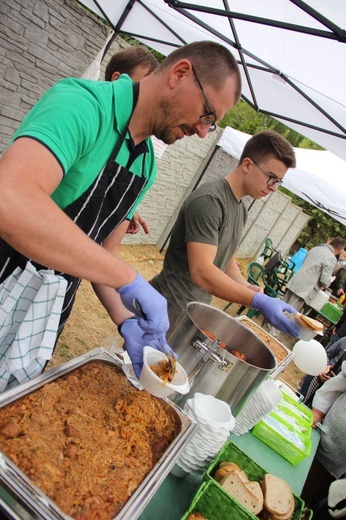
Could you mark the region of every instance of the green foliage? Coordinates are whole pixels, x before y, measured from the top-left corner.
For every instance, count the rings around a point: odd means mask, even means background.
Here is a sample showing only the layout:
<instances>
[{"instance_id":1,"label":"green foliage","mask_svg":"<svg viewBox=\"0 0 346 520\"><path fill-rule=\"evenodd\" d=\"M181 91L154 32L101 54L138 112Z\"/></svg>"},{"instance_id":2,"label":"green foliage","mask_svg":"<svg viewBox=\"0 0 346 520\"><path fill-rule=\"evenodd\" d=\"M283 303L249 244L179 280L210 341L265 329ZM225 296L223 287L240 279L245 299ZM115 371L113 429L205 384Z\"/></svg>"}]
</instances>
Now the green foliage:
<instances>
[{"instance_id":1,"label":"green foliage","mask_svg":"<svg viewBox=\"0 0 346 520\"><path fill-rule=\"evenodd\" d=\"M310 149L315 150L324 150L323 148L316 143L307 138L303 138L301 142L299 143L299 147L302 148Z\"/></svg>"},{"instance_id":2,"label":"green foliage","mask_svg":"<svg viewBox=\"0 0 346 520\"><path fill-rule=\"evenodd\" d=\"M294 204L302 208L303 211L310 216L309 220L299 236L295 245L294 244L294 249L299 249L299 247L303 247L308 250L317 245L326 242L329 237L346 236L345 230L345 226L334 219L324 212L284 188L280 187L280 190L291 197Z\"/></svg>"},{"instance_id":3,"label":"green foliage","mask_svg":"<svg viewBox=\"0 0 346 520\"><path fill-rule=\"evenodd\" d=\"M320 146L296 132L270 116L261 113L254 110L249 104L242 100L234 107L230 110L218 124L222 128L229 126L237 130L253 135L259 131L268 130L273 130L284 136L291 144L292 146L297 147L323 150Z\"/></svg>"}]
</instances>

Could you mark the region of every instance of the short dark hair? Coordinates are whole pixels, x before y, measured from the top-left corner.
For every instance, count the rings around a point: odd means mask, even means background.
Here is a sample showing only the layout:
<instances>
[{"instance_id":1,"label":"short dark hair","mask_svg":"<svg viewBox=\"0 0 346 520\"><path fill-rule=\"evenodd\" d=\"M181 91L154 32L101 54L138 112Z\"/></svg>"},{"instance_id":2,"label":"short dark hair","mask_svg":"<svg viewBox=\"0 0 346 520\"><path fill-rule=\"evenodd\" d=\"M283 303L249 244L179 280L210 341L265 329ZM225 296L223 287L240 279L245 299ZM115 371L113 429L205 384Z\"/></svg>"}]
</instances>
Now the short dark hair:
<instances>
[{"instance_id":1,"label":"short dark hair","mask_svg":"<svg viewBox=\"0 0 346 520\"><path fill-rule=\"evenodd\" d=\"M105 73L105 80L110 82L115 71L122 74L126 73L130 76L133 71L138 65L142 65L150 67L149 70L151 74L158 66L160 64L153 54L143 45L135 45L121 50L112 55L106 68Z\"/></svg>"},{"instance_id":2,"label":"short dark hair","mask_svg":"<svg viewBox=\"0 0 346 520\"><path fill-rule=\"evenodd\" d=\"M239 161L240 165L245 158L249 158L254 161L259 162L269 156L273 156L284 164L288 168L295 168L296 164L296 160L294 150L290 143L280 134L271 130L263 131L256 134L249 139L245 145Z\"/></svg>"},{"instance_id":3,"label":"short dark hair","mask_svg":"<svg viewBox=\"0 0 346 520\"><path fill-rule=\"evenodd\" d=\"M236 88L235 97L237 102L240 97L241 91L241 78L239 68L236 60L232 53L224 46L212 41L199 41L184 45L176 49L167 56L155 72L155 74L159 74L163 70L182 59L186 59L190 60L195 69L199 79L203 84L207 84L218 90L223 85L225 77L231 76L235 77Z\"/></svg>"},{"instance_id":4,"label":"short dark hair","mask_svg":"<svg viewBox=\"0 0 346 520\"><path fill-rule=\"evenodd\" d=\"M345 249L346 245L346 239L343 238L339 236L338 236L334 238L333 238L329 244L330 245L335 248L338 249Z\"/></svg>"}]
</instances>

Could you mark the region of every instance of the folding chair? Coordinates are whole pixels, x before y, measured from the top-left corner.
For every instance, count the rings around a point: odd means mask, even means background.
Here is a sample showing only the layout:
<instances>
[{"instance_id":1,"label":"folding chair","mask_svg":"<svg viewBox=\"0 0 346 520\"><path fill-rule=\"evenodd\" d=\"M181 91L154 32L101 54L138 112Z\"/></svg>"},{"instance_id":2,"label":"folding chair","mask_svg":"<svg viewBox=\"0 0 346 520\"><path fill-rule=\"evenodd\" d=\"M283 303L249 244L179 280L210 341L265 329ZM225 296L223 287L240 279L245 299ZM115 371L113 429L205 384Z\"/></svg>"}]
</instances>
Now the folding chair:
<instances>
[{"instance_id":1,"label":"folding chair","mask_svg":"<svg viewBox=\"0 0 346 520\"><path fill-rule=\"evenodd\" d=\"M286 288L287 281L283 276L282 279L277 269L273 268L273 269L268 270L265 275L265 278L267 285L275 291L277 296L283 296L285 292Z\"/></svg>"},{"instance_id":2,"label":"folding chair","mask_svg":"<svg viewBox=\"0 0 346 520\"><path fill-rule=\"evenodd\" d=\"M270 259L277 250L274 248L272 240L270 238L266 238L264 248L260 256L264 258L264 260Z\"/></svg>"},{"instance_id":3,"label":"folding chair","mask_svg":"<svg viewBox=\"0 0 346 520\"><path fill-rule=\"evenodd\" d=\"M288 263L286 260L282 260L281 265L277 269L278 274L283 275L284 278L286 282L287 283L292 277L294 275L295 263L290 260Z\"/></svg>"},{"instance_id":4,"label":"folding chair","mask_svg":"<svg viewBox=\"0 0 346 520\"><path fill-rule=\"evenodd\" d=\"M255 285L260 285L258 282L259 278L262 277L263 273L264 273L264 269L259 263L255 262L250 262L248 265L247 269L247 273L248 277L247 280L250 284ZM225 311L231 306L233 302L229 302L224 308L223 310ZM244 311L245 307L245 306L241 307Z\"/></svg>"}]
</instances>

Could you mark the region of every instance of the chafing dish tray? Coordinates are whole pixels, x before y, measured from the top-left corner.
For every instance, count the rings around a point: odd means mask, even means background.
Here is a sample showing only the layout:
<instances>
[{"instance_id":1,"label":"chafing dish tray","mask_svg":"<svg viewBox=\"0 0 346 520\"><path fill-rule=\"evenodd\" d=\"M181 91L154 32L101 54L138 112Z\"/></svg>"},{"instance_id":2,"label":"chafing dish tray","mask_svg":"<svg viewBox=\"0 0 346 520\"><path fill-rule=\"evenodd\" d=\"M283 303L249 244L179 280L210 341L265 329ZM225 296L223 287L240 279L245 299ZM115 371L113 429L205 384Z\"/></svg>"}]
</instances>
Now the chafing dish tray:
<instances>
[{"instance_id":1,"label":"chafing dish tray","mask_svg":"<svg viewBox=\"0 0 346 520\"><path fill-rule=\"evenodd\" d=\"M66 514L40 489L2 452L0 452L0 508L8 514L9 518L20 519L66 520L72 518ZM172 418L176 427L175 438L161 456L152 469L132 494L120 511L113 519L120 520L135 520L139 516L175 463L181 453L198 428L180 408L167 399L158 399L164 408ZM0 418L3 408L7 405L12 405L15 401L32 393L44 386L90 363L111 365L114 369L122 374L121 363L117 358L102 348L97 348L84 355L53 369L29 382L18 386L6 392L0 396Z\"/></svg>"},{"instance_id":2,"label":"chafing dish tray","mask_svg":"<svg viewBox=\"0 0 346 520\"><path fill-rule=\"evenodd\" d=\"M274 378L286 368L291 362L295 356L291 350L287 348L284 344L272 336L270 333L266 331L251 319L245 316L241 316L234 318L238 321L249 328L258 338L262 340L265 344L272 352L275 357L277 364L275 368L270 372L270 377Z\"/></svg>"}]
</instances>

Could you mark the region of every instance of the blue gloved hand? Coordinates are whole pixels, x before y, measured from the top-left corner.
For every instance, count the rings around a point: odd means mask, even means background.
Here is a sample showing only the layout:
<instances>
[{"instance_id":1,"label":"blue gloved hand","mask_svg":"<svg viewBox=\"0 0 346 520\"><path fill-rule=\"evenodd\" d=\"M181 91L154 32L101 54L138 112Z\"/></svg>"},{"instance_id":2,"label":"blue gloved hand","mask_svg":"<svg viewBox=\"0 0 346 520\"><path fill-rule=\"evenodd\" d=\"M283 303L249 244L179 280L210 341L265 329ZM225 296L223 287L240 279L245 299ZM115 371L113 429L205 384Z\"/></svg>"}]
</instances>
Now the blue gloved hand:
<instances>
[{"instance_id":1,"label":"blue gloved hand","mask_svg":"<svg viewBox=\"0 0 346 520\"><path fill-rule=\"evenodd\" d=\"M132 312L138 318L138 322L143 332L147 334L146 340L160 339L162 346L166 345L165 334L169 327L169 321L167 311L167 300L137 273L136 279L130 284L122 286L117 290L125 307Z\"/></svg>"},{"instance_id":2,"label":"blue gloved hand","mask_svg":"<svg viewBox=\"0 0 346 520\"><path fill-rule=\"evenodd\" d=\"M144 346L150 346L167 354L173 353L176 358L177 356L172 350L166 342L163 347L158 339L152 339L148 341L142 329L139 325L139 322L134 318L129 318L121 324L118 328L120 334L124 339L124 348L128 353L132 362L133 368L137 378L139 378L143 363L143 350Z\"/></svg>"},{"instance_id":3,"label":"blue gloved hand","mask_svg":"<svg viewBox=\"0 0 346 520\"><path fill-rule=\"evenodd\" d=\"M286 311L293 314L297 312L295 308L283 301L277 298L270 297L267 295L257 292L254 296L251 305L251 307L260 311L264 316L266 320L276 328L292 336L298 337L299 333L294 324L282 313Z\"/></svg>"}]
</instances>

